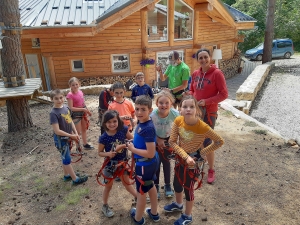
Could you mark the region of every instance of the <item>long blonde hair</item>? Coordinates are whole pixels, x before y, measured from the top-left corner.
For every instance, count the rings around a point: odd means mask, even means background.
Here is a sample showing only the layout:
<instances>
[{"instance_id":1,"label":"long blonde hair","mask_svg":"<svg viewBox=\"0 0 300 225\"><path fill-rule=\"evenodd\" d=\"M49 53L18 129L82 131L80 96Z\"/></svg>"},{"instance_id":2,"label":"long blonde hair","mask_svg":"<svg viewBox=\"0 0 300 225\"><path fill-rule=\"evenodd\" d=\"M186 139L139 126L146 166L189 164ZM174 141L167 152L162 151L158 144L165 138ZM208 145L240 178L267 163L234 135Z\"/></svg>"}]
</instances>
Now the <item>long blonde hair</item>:
<instances>
[{"instance_id":1,"label":"long blonde hair","mask_svg":"<svg viewBox=\"0 0 300 225\"><path fill-rule=\"evenodd\" d=\"M169 98L172 104L174 104L175 100L173 96L169 91L163 90L159 92L156 96L155 102L157 105L159 98L164 97L165 97Z\"/></svg>"},{"instance_id":2,"label":"long blonde hair","mask_svg":"<svg viewBox=\"0 0 300 225\"><path fill-rule=\"evenodd\" d=\"M198 105L198 103L194 96L192 95L185 95L180 102L179 107L180 108L181 108L184 101L186 100L190 100L190 99L194 101L195 106L196 110L196 116L200 117L201 120L203 118L203 114Z\"/></svg>"}]
</instances>

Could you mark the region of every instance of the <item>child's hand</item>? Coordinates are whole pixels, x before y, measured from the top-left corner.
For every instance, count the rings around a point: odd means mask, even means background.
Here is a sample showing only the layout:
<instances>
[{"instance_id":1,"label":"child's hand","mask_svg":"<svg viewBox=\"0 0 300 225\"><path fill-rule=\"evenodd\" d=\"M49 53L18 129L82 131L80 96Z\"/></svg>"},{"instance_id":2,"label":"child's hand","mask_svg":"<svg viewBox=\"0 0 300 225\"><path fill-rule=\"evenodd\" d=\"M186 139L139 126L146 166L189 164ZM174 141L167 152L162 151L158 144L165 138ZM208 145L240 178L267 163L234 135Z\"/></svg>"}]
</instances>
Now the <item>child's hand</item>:
<instances>
[{"instance_id":1,"label":"child's hand","mask_svg":"<svg viewBox=\"0 0 300 225\"><path fill-rule=\"evenodd\" d=\"M159 148L163 148L166 147L165 144L164 139L158 138L157 136L157 144Z\"/></svg>"},{"instance_id":2,"label":"child's hand","mask_svg":"<svg viewBox=\"0 0 300 225\"><path fill-rule=\"evenodd\" d=\"M71 134L70 137L71 139L79 142L80 138L78 134Z\"/></svg>"},{"instance_id":3,"label":"child's hand","mask_svg":"<svg viewBox=\"0 0 300 225\"><path fill-rule=\"evenodd\" d=\"M134 150L135 148L132 142L128 142L127 145L127 149L130 151Z\"/></svg>"},{"instance_id":4,"label":"child's hand","mask_svg":"<svg viewBox=\"0 0 300 225\"><path fill-rule=\"evenodd\" d=\"M120 144L122 145L117 145L115 149L116 152L118 153L122 152L123 149L126 148L126 144Z\"/></svg>"},{"instance_id":5,"label":"child's hand","mask_svg":"<svg viewBox=\"0 0 300 225\"><path fill-rule=\"evenodd\" d=\"M84 110L85 114L86 112L88 116L91 116L92 115L90 111L86 108Z\"/></svg>"},{"instance_id":6,"label":"child's hand","mask_svg":"<svg viewBox=\"0 0 300 225\"><path fill-rule=\"evenodd\" d=\"M195 164L195 162L193 158L189 156L186 160L186 163L190 166L194 166Z\"/></svg>"},{"instance_id":7,"label":"child's hand","mask_svg":"<svg viewBox=\"0 0 300 225\"><path fill-rule=\"evenodd\" d=\"M126 120L130 120L131 118L131 116L126 115L122 117L124 118L122 119Z\"/></svg>"},{"instance_id":8,"label":"child's hand","mask_svg":"<svg viewBox=\"0 0 300 225\"><path fill-rule=\"evenodd\" d=\"M116 152L107 152L107 157L112 158L118 153Z\"/></svg>"}]
</instances>

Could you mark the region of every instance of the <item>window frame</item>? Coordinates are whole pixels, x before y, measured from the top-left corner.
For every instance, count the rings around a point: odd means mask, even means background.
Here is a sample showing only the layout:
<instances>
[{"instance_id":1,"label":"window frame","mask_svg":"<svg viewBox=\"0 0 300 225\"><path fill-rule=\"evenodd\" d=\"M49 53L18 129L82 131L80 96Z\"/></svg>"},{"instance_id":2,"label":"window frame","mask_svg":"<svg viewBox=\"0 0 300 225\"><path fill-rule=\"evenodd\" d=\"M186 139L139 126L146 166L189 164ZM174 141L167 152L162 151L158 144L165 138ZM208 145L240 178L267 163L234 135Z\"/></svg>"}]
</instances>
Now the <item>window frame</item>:
<instances>
[{"instance_id":1,"label":"window frame","mask_svg":"<svg viewBox=\"0 0 300 225\"><path fill-rule=\"evenodd\" d=\"M34 48L40 48L40 39L38 38L31 38L31 47Z\"/></svg>"},{"instance_id":2,"label":"window frame","mask_svg":"<svg viewBox=\"0 0 300 225\"><path fill-rule=\"evenodd\" d=\"M71 58L70 63L71 72L84 72L85 65L84 60L85 59L72 59ZM77 61L81 61L82 64L82 68L75 68L74 66L74 62Z\"/></svg>"},{"instance_id":3,"label":"window frame","mask_svg":"<svg viewBox=\"0 0 300 225\"><path fill-rule=\"evenodd\" d=\"M126 53L124 54L111 54L111 65L112 73L127 73L131 71L130 64L130 54ZM128 69L124 70L120 69L122 70L115 70L114 67L114 56L127 56L128 60Z\"/></svg>"},{"instance_id":4,"label":"window frame","mask_svg":"<svg viewBox=\"0 0 300 225\"><path fill-rule=\"evenodd\" d=\"M192 11L192 19L191 17L192 23L192 32L191 30L192 37L190 38L179 38L177 39L174 37L174 41L190 40L193 40L194 30L193 32L194 28L194 18L195 14L194 9L184 2L185 1L179 0L174 0L174 5L175 5L175 1L178 1L182 3L183 4ZM174 34L175 36L175 20L174 22ZM174 8L174 15L175 13L175 7Z\"/></svg>"}]
</instances>

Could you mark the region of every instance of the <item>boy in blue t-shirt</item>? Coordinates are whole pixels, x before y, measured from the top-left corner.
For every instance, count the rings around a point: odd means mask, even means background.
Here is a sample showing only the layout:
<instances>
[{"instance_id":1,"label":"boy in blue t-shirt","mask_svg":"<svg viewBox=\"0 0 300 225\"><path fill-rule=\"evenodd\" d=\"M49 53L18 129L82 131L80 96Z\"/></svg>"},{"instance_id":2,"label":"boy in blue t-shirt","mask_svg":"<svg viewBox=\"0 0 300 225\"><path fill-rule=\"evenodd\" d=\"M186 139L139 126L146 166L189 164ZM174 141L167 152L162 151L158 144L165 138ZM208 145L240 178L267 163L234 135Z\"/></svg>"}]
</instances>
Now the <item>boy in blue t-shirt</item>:
<instances>
[{"instance_id":1,"label":"boy in blue t-shirt","mask_svg":"<svg viewBox=\"0 0 300 225\"><path fill-rule=\"evenodd\" d=\"M145 222L143 215L146 205L146 194L143 194L148 192L149 194L151 204L151 208L147 208L146 211L148 215L154 222L158 222L160 219L157 208L158 208L157 191L155 187L153 182L156 178L156 172L158 168L158 164L159 160L155 145L156 139L155 127L150 117L150 113L152 112L152 101L150 97L145 95L141 95L136 98L135 105L135 114L138 120L137 126L135 130L133 144L129 143L128 148L134 155L135 161L136 163L135 168L136 178L137 198L136 208L131 208L130 214L136 224L144 224Z\"/></svg>"},{"instance_id":2,"label":"boy in blue t-shirt","mask_svg":"<svg viewBox=\"0 0 300 225\"><path fill-rule=\"evenodd\" d=\"M132 90L131 100L132 99L134 103L136 99L136 98L141 95L146 95L150 97L152 100L154 97L154 95L151 87L147 84L145 84L144 75L142 72L138 72L135 77L135 79L137 84Z\"/></svg>"},{"instance_id":3,"label":"boy in blue t-shirt","mask_svg":"<svg viewBox=\"0 0 300 225\"><path fill-rule=\"evenodd\" d=\"M64 181L68 181L72 180L72 185L77 185L86 182L89 178L86 176L78 176L80 175L75 173L71 164L70 145L69 143L71 139L75 140L79 142L79 136L76 130L75 126L73 122L70 114L70 110L64 105L64 96L62 90L57 89L50 92L50 97L54 104L52 109L50 113L50 123L52 126L54 133L54 139L55 145L59 151L61 155L63 171L64 171Z\"/></svg>"}]
</instances>

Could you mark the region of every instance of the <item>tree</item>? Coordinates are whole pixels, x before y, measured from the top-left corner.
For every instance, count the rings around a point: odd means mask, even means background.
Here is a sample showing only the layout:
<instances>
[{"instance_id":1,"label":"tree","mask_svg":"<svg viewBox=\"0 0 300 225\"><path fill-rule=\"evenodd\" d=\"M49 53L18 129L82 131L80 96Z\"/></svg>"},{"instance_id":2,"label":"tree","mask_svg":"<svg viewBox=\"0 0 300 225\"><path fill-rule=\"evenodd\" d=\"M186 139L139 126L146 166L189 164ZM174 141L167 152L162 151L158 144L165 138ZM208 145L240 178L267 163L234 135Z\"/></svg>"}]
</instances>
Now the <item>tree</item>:
<instances>
[{"instance_id":1,"label":"tree","mask_svg":"<svg viewBox=\"0 0 300 225\"><path fill-rule=\"evenodd\" d=\"M272 61L272 49L274 33L274 24L275 10L275 6L276 0L268 0L268 7L266 23L265 35L264 44L263 55L262 59L262 63L264 63Z\"/></svg>"},{"instance_id":2,"label":"tree","mask_svg":"<svg viewBox=\"0 0 300 225\"><path fill-rule=\"evenodd\" d=\"M24 67L24 63L21 51L21 41L20 32L17 30L16 34L12 34L11 30L5 30L5 27L10 27L11 23L14 23L17 28L20 27L20 23L19 2L18 0L1 0L0 15L0 22L4 22L4 36L8 37L2 40L3 46L1 53L3 73L3 77L6 77L9 83L11 81L11 77L16 77L17 81L21 80L21 76L25 74ZM11 132L17 131L25 128L33 126L28 100L25 97L20 99L10 99L6 101L7 109L8 127L8 131Z\"/></svg>"}]
</instances>

